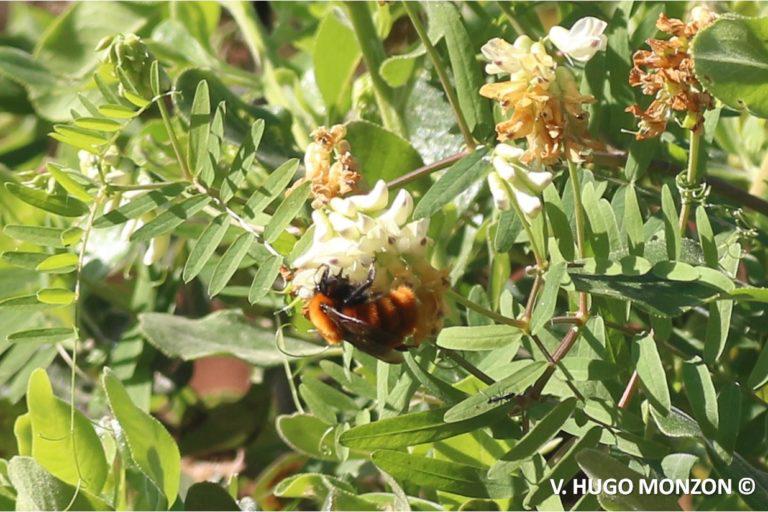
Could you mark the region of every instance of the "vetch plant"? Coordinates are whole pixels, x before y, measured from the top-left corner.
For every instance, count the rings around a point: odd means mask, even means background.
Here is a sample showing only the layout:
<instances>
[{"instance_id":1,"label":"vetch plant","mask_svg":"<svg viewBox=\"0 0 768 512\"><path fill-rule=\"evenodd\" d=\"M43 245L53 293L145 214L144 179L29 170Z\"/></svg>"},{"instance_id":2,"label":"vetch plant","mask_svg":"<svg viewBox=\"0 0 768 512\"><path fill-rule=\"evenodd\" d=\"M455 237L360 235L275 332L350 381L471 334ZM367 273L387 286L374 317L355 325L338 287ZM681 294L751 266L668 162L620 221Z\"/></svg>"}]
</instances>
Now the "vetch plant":
<instances>
[{"instance_id":1,"label":"vetch plant","mask_svg":"<svg viewBox=\"0 0 768 512\"><path fill-rule=\"evenodd\" d=\"M768 330L766 316L766 84L768 12L761 3L268 2L72 2L60 13L44 3L3 5L0 85L0 508L19 510L582 510L763 509L767 507ZM682 483L701 480L753 483L726 493L695 493Z\"/></svg>"}]
</instances>

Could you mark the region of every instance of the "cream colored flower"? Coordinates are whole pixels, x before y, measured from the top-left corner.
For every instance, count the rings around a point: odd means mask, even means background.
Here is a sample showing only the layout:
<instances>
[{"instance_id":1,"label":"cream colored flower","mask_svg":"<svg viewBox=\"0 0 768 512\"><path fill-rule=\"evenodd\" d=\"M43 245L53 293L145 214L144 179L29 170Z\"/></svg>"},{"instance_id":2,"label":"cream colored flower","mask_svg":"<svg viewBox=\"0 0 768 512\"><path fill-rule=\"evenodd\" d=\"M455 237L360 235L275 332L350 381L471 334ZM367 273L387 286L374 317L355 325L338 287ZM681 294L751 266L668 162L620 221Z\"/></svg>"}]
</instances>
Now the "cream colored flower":
<instances>
[{"instance_id":1,"label":"cream colored flower","mask_svg":"<svg viewBox=\"0 0 768 512\"><path fill-rule=\"evenodd\" d=\"M519 205L521 210L528 216L532 218L537 216L541 210L542 204L539 194L552 182L553 174L549 171L529 168L522 164L521 159L525 153L522 149L506 144L499 144L495 148L492 159L494 170L488 175L488 182L496 207L503 210L509 209L513 199Z\"/></svg>"},{"instance_id":2,"label":"cream colored flower","mask_svg":"<svg viewBox=\"0 0 768 512\"><path fill-rule=\"evenodd\" d=\"M339 274L356 284L363 283L373 268L375 274L374 293L385 293L401 285L410 286L418 300L418 318L413 336L415 343L435 333L441 324L446 308L443 298L448 283L445 271L434 268L426 258L427 235L429 219L410 220L414 205L412 196L402 188L389 205L389 194L385 181L379 181L368 194L331 199L327 204L315 210L312 215L314 230L311 246L293 262L292 290L302 299L309 300L314 296L318 280L326 269L332 274Z\"/></svg>"},{"instance_id":3,"label":"cream colored flower","mask_svg":"<svg viewBox=\"0 0 768 512\"><path fill-rule=\"evenodd\" d=\"M585 17L578 20L569 30L559 26L555 26L550 29L548 36L551 42L564 54L569 58L581 62L589 61L598 51L606 50L607 38L603 33L607 26L606 22L594 17Z\"/></svg>"}]
</instances>

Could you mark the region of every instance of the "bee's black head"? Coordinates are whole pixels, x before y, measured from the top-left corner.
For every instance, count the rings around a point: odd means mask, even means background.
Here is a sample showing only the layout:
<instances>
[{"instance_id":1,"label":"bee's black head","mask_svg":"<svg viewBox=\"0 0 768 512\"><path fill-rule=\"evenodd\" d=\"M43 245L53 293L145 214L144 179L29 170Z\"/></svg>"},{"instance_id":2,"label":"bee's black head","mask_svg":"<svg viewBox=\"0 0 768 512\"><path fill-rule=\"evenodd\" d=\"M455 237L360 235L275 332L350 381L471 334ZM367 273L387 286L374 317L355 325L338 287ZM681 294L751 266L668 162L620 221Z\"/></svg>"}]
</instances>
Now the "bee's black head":
<instances>
[{"instance_id":1,"label":"bee's black head","mask_svg":"<svg viewBox=\"0 0 768 512\"><path fill-rule=\"evenodd\" d=\"M316 285L316 293L320 293L330 298L335 302L345 306L359 304L367 302L371 299L370 292L370 288L375 278L375 271L372 265L367 278L363 283L352 283L348 277L343 276L341 269L337 274L332 274L329 267L325 266L322 274Z\"/></svg>"}]
</instances>

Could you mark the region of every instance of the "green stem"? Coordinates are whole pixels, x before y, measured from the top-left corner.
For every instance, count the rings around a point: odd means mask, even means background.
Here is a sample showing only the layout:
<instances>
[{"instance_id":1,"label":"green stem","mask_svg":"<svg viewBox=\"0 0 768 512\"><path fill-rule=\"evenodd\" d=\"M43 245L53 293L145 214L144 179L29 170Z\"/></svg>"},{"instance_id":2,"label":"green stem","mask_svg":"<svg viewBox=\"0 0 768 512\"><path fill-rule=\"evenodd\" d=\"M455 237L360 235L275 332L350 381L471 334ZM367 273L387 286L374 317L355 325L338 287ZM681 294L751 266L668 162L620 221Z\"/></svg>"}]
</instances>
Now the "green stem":
<instances>
[{"instance_id":1,"label":"green stem","mask_svg":"<svg viewBox=\"0 0 768 512\"><path fill-rule=\"evenodd\" d=\"M470 151L475 149L476 145L466 120L461 110L456 93L448 78L446 70L436 49L429 39L427 32L419 16L416 2L403 1L403 5L434 66L449 103L454 111L458 125L466 143L467 147Z\"/></svg>"},{"instance_id":2,"label":"green stem","mask_svg":"<svg viewBox=\"0 0 768 512\"><path fill-rule=\"evenodd\" d=\"M497 4L502 12L506 17L508 22L518 36L526 35L527 34L523 27L520 24L515 17L515 11L510 7L508 2L502 1L498 1Z\"/></svg>"},{"instance_id":3,"label":"green stem","mask_svg":"<svg viewBox=\"0 0 768 512\"><path fill-rule=\"evenodd\" d=\"M413 170L388 182L387 186L390 190L396 188L402 187L409 183L422 177L450 166L467 155L467 152L461 152L438 161Z\"/></svg>"},{"instance_id":4,"label":"green stem","mask_svg":"<svg viewBox=\"0 0 768 512\"><path fill-rule=\"evenodd\" d=\"M455 291L448 289L447 295L466 307L500 323L508 325L527 331L528 327L527 322L508 317L501 315L478 304L464 297Z\"/></svg>"},{"instance_id":5,"label":"green stem","mask_svg":"<svg viewBox=\"0 0 768 512\"><path fill-rule=\"evenodd\" d=\"M187 165L187 161L185 157L177 136L171 122L170 116L164 102L163 98L160 98L157 103L158 105L162 120L168 134L174 152L182 172L183 177L187 180L193 181L193 177Z\"/></svg>"},{"instance_id":6,"label":"green stem","mask_svg":"<svg viewBox=\"0 0 768 512\"><path fill-rule=\"evenodd\" d=\"M700 178L698 175L699 159L700 148L703 134L703 129L690 132L690 145L688 158L687 179L689 186L693 186L698 185ZM692 209L692 203L683 198L683 203L681 209L679 220L679 229L682 236L684 236Z\"/></svg>"},{"instance_id":7,"label":"green stem","mask_svg":"<svg viewBox=\"0 0 768 512\"><path fill-rule=\"evenodd\" d=\"M284 95L278 80L274 63L277 59L273 49L268 45L265 31L251 2L241 1L223 2L224 7L229 11L240 30L244 40L249 49L255 64L261 68L265 95L269 103L289 107L291 102ZM303 129L295 129L291 131L299 144L302 148L309 144L310 140L306 126L302 126Z\"/></svg>"},{"instance_id":8,"label":"green stem","mask_svg":"<svg viewBox=\"0 0 768 512\"><path fill-rule=\"evenodd\" d=\"M345 4L357 39L361 49L363 59L369 74L384 127L402 136L406 136L406 130L404 122L395 104L393 90L384 80L380 73L380 67L386 57L385 51L382 42L378 36L367 2L347 1Z\"/></svg>"}]
</instances>

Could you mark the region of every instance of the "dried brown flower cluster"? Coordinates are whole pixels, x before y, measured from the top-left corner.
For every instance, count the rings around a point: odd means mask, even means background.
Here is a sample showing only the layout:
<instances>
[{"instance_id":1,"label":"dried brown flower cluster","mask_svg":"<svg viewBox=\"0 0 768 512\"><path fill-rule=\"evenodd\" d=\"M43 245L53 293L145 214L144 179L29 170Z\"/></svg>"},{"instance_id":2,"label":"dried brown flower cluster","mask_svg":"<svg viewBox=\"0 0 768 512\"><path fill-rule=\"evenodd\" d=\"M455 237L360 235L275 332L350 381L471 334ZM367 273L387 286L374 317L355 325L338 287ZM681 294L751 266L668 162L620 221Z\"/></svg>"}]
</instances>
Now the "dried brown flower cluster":
<instances>
[{"instance_id":1,"label":"dried brown flower cluster","mask_svg":"<svg viewBox=\"0 0 768 512\"><path fill-rule=\"evenodd\" d=\"M557 66L542 44L519 39L514 46L499 39L491 40L483 49L483 53L491 62L486 69L490 72L511 71L510 80L484 85L479 92L482 96L498 101L505 111L511 111L511 118L496 125L498 140L502 142L526 138L527 149L521 159L523 163L537 165L552 165L564 158L573 161L582 161L595 145L588 135L587 128L588 115L582 106L596 101L592 96L581 94L569 69Z\"/></svg>"},{"instance_id":2,"label":"dried brown flower cluster","mask_svg":"<svg viewBox=\"0 0 768 512\"><path fill-rule=\"evenodd\" d=\"M296 185L310 180L313 199L312 207L317 208L328 203L333 197L340 197L357 190L357 184L361 178L358 169L358 165L351 153L349 142L343 138L346 136L346 128L342 125L335 125L329 129L323 126L312 132L313 142L308 145L304 160L306 172L305 177Z\"/></svg>"},{"instance_id":3,"label":"dried brown flower cluster","mask_svg":"<svg viewBox=\"0 0 768 512\"><path fill-rule=\"evenodd\" d=\"M634 65L629 77L629 85L641 87L644 94L656 97L647 108L643 109L638 105L632 105L626 109L639 119L639 130L635 138L645 139L657 136L664 132L668 121L674 112L681 112L686 114L681 123L683 127L696 131L703 127L703 113L714 106L713 98L704 90L695 76L693 61L688 51L691 40L698 31L712 23L717 17L708 7L699 6L692 10L690 22L686 23L678 19L669 18L662 12L656 24L659 30L672 36L669 40L648 39L647 43L651 49L637 51L633 56Z\"/></svg>"}]
</instances>

